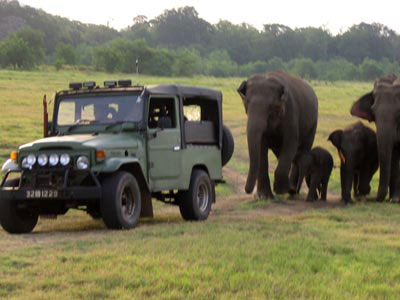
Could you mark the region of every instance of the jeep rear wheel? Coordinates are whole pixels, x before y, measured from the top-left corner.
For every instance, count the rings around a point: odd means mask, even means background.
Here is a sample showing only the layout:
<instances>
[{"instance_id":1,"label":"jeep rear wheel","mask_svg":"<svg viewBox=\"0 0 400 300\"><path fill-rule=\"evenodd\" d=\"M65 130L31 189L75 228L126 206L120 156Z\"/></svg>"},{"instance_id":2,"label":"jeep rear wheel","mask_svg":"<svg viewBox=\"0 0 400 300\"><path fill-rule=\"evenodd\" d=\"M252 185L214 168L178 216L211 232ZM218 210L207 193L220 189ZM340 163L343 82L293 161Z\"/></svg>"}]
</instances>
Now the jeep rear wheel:
<instances>
[{"instance_id":1,"label":"jeep rear wheel","mask_svg":"<svg viewBox=\"0 0 400 300\"><path fill-rule=\"evenodd\" d=\"M4 230L10 233L15 234L28 233L32 231L36 225L38 221L38 215L28 210L24 209L18 209L15 204L11 199L0 199L0 222ZM19 179L13 179L5 182L4 187L17 187L19 183Z\"/></svg>"},{"instance_id":2,"label":"jeep rear wheel","mask_svg":"<svg viewBox=\"0 0 400 300\"><path fill-rule=\"evenodd\" d=\"M110 229L127 229L134 228L138 224L140 216L141 206L141 195L139 186L134 176L127 172L117 172L117 173L107 178L103 182L103 186L102 190L103 194L100 204L100 211L105 225Z\"/></svg>"},{"instance_id":3,"label":"jeep rear wheel","mask_svg":"<svg viewBox=\"0 0 400 300\"><path fill-rule=\"evenodd\" d=\"M180 202L179 206L182 217L186 220L203 220L207 219L209 215L211 210L211 206L214 201L215 194L214 190L214 186L211 181L208 175L205 171L201 170L194 170L192 174L191 179L189 190L185 192Z\"/></svg>"}]
</instances>

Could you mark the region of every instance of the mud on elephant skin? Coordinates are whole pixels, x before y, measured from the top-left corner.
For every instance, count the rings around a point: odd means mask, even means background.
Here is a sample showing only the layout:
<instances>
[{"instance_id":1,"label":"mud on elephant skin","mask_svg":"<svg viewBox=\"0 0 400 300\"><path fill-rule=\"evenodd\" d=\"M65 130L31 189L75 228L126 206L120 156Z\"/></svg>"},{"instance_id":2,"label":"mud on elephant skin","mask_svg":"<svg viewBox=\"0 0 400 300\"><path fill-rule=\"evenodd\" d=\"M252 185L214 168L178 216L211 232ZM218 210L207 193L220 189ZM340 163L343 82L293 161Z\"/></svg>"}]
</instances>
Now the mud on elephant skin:
<instances>
[{"instance_id":1,"label":"mud on elephant skin","mask_svg":"<svg viewBox=\"0 0 400 300\"><path fill-rule=\"evenodd\" d=\"M342 200L346 203L351 202L351 190L353 186L354 197L364 196L370 193L370 183L378 168L378 155L376 134L372 129L362 124L362 122L357 122L348 126L343 130L336 130L331 133L328 139L337 148L341 164L340 172Z\"/></svg>"},{"instance_id":2,"label":"mud on elephant skin","mask_svg":"<svg viewBox=\"0 0 400 300\"><path fill-rule=\"evenodd\" d=\"M299 172L299 178L297 186L297 191L299 194L304 177L305 178L309 190L307 196L306 201L314 201L320 199L326 202L327 195L327 191L329 180L334 163L331 154L325 149L321 147L314 147L311 151L303 153L296 160L296 164L298 168Z\"/></svg>"},{"instance_id":3,"label":"mud on elephant skin","mask_svg":"<svg viewBox=\"0 0 400 300\"><path fill-rule=\"evenodd\" d=\"M378 153L380 169L379 184L377 196L377 201L381 201L385 200L388 190L391 199L397 203L400 199L400 168L399 164L400 158L400 81L398 77L394 75L387 75L376 80L372 91L366 94L356 101L351 108L351 114L358 117L365 119L371 122L375 122L377 130L376 134L377 136Z\"/></svg>"},{"instance_id":4,"label":"mud on elephant skin","mask_svg":"<svg viewBox=\"0 0 400 300\"><path fill-rule=\"evenodd\" d=\"M265 74L257 74L242 82L237 91L242 99L247 116L247 135L250 164L245 191L251 194L257 181L257 193L260 198L273 198L268 171L268 152L270 148L278 159L278 164L275 172L274 191L279 194L287 193L289 189L295 193L298 180L298 169L292 166L295 156L304 151L309 151L313 143L317 126L318 106L317 98L312 88L304 81L290 75L284 71L280 70ZM292 170L289 182L289 172L292 168Z\"/></svg>"}]
</instances>

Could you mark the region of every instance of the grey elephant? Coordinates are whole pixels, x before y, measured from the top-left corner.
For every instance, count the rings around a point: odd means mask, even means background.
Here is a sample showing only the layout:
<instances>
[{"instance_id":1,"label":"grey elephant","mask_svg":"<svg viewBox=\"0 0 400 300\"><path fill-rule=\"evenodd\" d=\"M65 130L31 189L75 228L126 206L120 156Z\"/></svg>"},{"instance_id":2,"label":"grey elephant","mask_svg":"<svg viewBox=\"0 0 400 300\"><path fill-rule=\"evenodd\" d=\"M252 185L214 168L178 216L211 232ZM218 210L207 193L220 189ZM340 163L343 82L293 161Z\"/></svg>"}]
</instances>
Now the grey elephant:
<instances>
[{"instance_id":1,"label":"grey elephant","mask_svg":"<svg viewBox=\"0 0 400 300\"><path fill-rule=\"evenodd\" d=\"M318 100L312 88L304 81L290 75L284 71L280 70L269 73L254 75L246 81L242 82L237 91L242 98L247 117L247 135L250 165L245 189L246 193L252 193L257 180L257 195L261 198L273 198L268 172L268 152L270 148L278 159L278 164L275 171L274 191L279 194L288 192L295 193L298 180L298 171L296 166L292 164L296 156L311 149L314 139L317 126L318 110ZM292 168L290 179L288 174Z\"/></svg>"},{"instance_id":2,"label":"grey elephant","mask_svg":"<svg viewBox=\"0 0 400 300\"><path fill-rule=\"evenodd\" d=\"M340 170L341 186L342 200L345 204L351 202L351 190L353 185L353 192L355 197L364 196L370 193L371 188L370 183L374 174L376 173L379 163L378 158L377 141L375 132L370 128L362 124L362 122L357 122L348 126L343 130L336 130L331 133L328 139L337 148L341 163Z\"/></svg>"},{"instance_id":3,"label":"grey elephant","mask_svg":"<svg viewBox=\"0 0 400 300\"><path fill-rule=\"evenodd\" d=\"M296 165L298 166L299 174L299 178L297 186L297 193L299 193L304 177L306 180L306 182L309 189L307 196L306 201L315 201L320 197L321 200L325 201L327 197L327 191L329 180L334 163L331 154L325 149L321 147L314 147L311 151L303 153L296 161Z\"/></svg>"},{"instance_id":4,"label":"grey elephant","mask_svg":"<svg viewBox=\"0 0 400 300\"><path fill-rule=\"evenodd\" d=\"M387 75L376 80L372 91L364 95L354 103L351 109L351 115L365 119L371 122L375 122L377 130L377 137L378 153L380 169L379 184L377 196L377 201L381 201L385 200L388 190L391 199L397 203L400 199L400 166L399 168L400 154L400 83L396 75Z\"/></svg>"}]
</instances>

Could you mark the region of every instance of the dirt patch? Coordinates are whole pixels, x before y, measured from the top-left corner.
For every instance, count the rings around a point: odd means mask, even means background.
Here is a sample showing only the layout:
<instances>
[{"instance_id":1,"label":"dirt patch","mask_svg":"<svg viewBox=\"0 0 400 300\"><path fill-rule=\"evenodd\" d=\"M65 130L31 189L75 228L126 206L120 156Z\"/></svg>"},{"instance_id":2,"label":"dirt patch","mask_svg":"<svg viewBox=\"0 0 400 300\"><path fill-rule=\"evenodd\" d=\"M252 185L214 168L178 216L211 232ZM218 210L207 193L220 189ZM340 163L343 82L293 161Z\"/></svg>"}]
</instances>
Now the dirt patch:
<instances>
[{"instance_id":1,"label":"dirt patch","mask_svg":"<svg viewBox=\"0 0 400 300\"><path fill-rule=\"evenodd\" d=\"M212 217L221 217L221 215L228 217L243 218L249 218L267 216L285 216L303 213L308 210L319 209L329 209L343 206L340 202L340 196L333 194L328 194L328 201L305 202L305 195L299 195L295 197L286 196L284 197L276 197L280 200L265 200L264 204L262 200L257 200L255 194L250 195L244 194L244 188L246 180L246 176L228 167L224 167L223 174L233 189L236 194L231 196L217 199L216 203L213 207L213 212Z\"/></svg>"}]
</instances>

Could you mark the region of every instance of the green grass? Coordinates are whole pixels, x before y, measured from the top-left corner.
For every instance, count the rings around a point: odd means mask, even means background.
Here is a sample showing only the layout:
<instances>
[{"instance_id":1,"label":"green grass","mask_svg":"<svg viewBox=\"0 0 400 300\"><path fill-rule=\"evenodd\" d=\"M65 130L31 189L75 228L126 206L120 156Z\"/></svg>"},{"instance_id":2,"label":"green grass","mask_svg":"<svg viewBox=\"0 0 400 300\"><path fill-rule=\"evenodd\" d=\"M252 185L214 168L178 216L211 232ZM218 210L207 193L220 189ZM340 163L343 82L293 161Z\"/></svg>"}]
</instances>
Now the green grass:
<instances>
[{"instance_id":1,"label":"green grass","mask_svg":"<svg viewBox=\"0 0 400 300\"><path fill-rule=\"evenodd\" d=\"M156 219L143 222L137 229L126 231L108 231L101 222L92 220L83 212L72 211L56 220L41 220L33 233L28 235L9 235L0 229L0 299L265 299L398 299L400 294L400 205L363 202L345 208L339 206L323 209L310 209L289 214L273 213L274 204L260 200L235 198L236 182L217 187L217 210L205 223L183 222L177 208L154 202ZM4 162L10 151L25 143L41 136L41 103L44 92L50 96L57 90L66 88L70 81L94 80L99 83L107 79L136 78L122 74L85 73L68 71L56 72L26 72L0 71L0 162ZM184 78L159 78L141 76L142 84L173 83L203 86L222 90L224 97L224 119L233 132L236 144L235 155L227 167L245 176L248 168L248 159L245 129L246 117L236 89L242 78L217 79L204 77ZM371 88L371 84L341 82L335 83L311 82L319 98L320 109L318 130L315 144L329 149L339 167L339 162L334 147L326 140L330 132L356 121L349 113L352 102ZM331 194L339 194L339 171L334 169L329 187ZM376 193L376 175L374 179L372 195ZM276 161L271 154L271 173Z\"/></svg>"}]
</instances>

